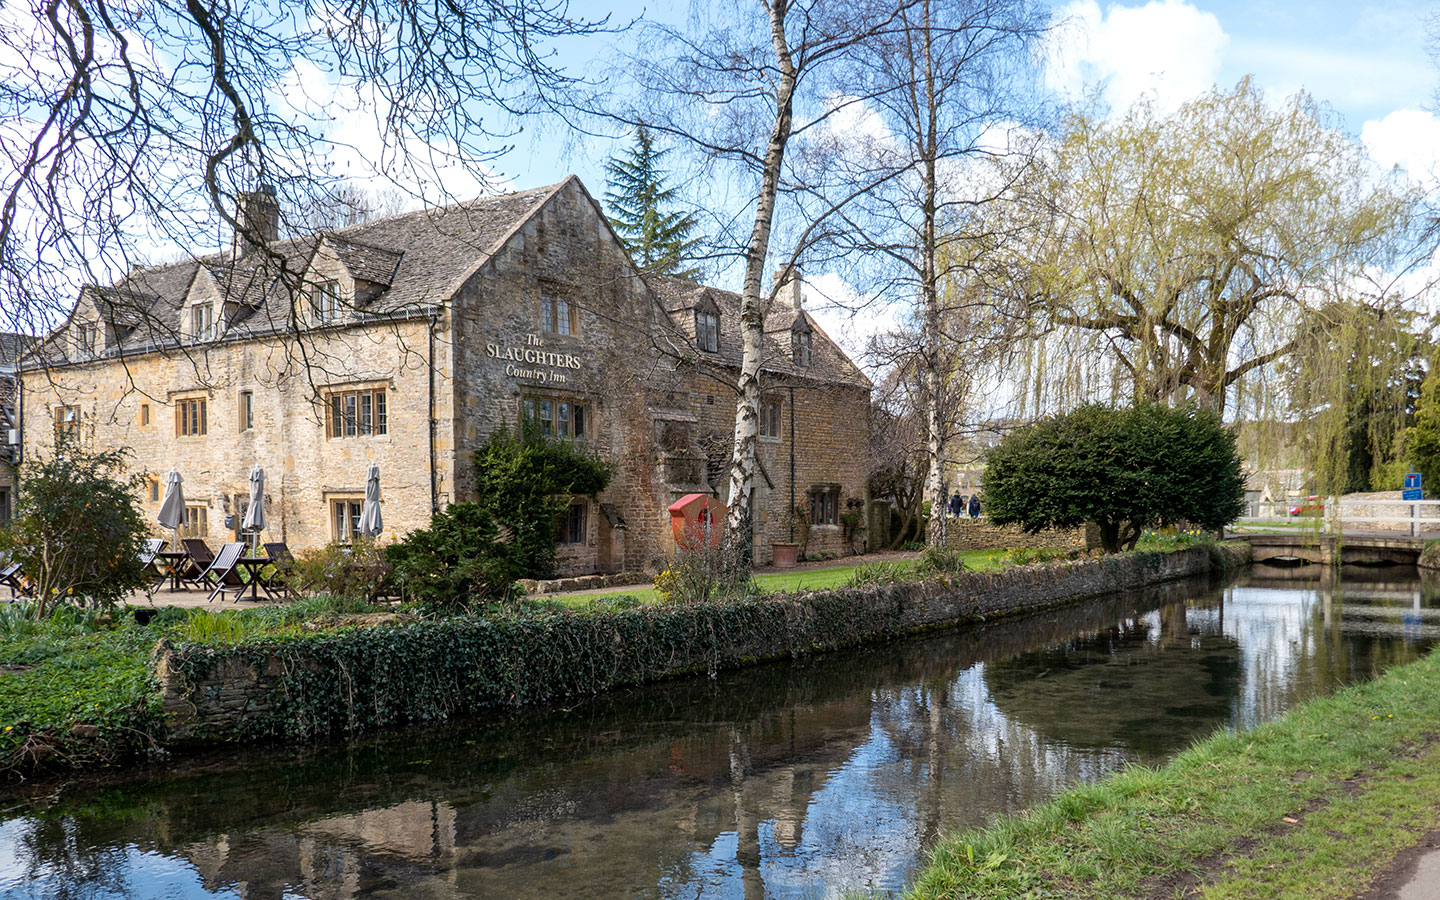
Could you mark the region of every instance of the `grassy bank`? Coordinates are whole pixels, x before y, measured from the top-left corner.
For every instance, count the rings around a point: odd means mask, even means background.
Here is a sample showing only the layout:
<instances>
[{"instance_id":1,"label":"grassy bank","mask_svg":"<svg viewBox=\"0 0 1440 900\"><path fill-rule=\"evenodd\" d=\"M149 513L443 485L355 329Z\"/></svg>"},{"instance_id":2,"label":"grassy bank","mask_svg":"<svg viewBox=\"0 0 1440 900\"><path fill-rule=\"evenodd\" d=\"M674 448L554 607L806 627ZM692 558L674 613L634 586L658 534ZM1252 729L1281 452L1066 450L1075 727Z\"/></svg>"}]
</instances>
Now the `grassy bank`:
<instances>
[{"instance_id":1,"label":"grassy bank","mask_svg":"<svg viewBox=\"0 0 1440 900\"><path fill-rule=\"evenodd\" d=\"M1440 656L1433 654L1372 681L1305 704L1280 720L1247 732L1219 734L1197 745L1161 769L1134 768L1098 784L1074 789L1049 804L987 828L945 838L907 896L911 898L1139 898L1192 896L1231 900L1243 898L1349 898L1358 895L1397 854L1440 826Z\"/></svg>"}]
</instances>

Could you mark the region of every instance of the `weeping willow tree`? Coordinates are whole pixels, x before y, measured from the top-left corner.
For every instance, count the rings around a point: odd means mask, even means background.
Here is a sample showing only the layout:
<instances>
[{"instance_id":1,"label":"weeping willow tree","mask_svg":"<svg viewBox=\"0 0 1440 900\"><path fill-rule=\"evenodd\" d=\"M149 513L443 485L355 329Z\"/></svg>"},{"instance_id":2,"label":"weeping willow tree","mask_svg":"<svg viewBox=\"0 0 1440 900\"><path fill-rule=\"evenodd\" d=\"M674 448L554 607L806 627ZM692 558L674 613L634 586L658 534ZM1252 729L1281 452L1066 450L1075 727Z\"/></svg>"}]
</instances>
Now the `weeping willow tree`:
<instances>
[{"instance_id":1,"label":"weeping willow tree","mask_svg":"<svg viewBox=\"0 0 1440 900\"><path fill-rule=\"evenodd\" d=\"M1428 323L1411 311L1352 302L1330 304L1310 314L1299 336L1297 350L1283 366L1283 382L1293 422L1305 423L1294 435L1306 469L1311 475L1310 491L1330 495L1363 491L1400 489L1406 467L1404 433L1414 423L1429 345Z\"/></svg>"},{"instance_id":2,"label":"weeping willow tree","mask_svg":"<svg viewBox=\"0 0 1440 900\"><path fill-rule=\"evenodd\" d=\"M1384 296L1375 274L1404 268L1416 196L1376 170L1360 146L1331 124L1328 113L1303 93L1273 107L1247 79L1232 91L1207 93L1167 116L1143 100L1117 120L1082 114L1069 119L1062 134L1035 154L1000 209L1029 223L1025 236L1001 246L1000 275L1030 309L1033 340L1019 395L1031 415L1095 399L1175 403L1193 398L1223 413L1250 378L1258 379L1298 351L1311 310L1361 292Z\"/></svg>"}]
</instances>

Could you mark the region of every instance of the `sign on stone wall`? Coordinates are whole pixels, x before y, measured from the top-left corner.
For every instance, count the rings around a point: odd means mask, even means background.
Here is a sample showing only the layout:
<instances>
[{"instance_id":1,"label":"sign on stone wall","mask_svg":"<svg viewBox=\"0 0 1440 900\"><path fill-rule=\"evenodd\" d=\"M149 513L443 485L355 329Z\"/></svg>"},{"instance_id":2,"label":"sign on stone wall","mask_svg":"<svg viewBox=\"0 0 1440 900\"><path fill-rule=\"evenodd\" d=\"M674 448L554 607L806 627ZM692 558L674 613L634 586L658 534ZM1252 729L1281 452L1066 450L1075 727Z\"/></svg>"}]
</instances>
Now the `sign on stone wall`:
<instances>
[{"instance_id":1,"label":"sign on stone wall","mask_svg":"<svg viewBox=\"0 0 1440 900\"><path fill-rule=\"evenodd\" d=\"M571 371L581 369L581 357L573 354L546 350L544 338L537 334L525 334L523 343L511 344L486 343L486 357L506 361L505 372L506 376L529 381L551 384L566 384Z\"/></svg>"}]
</instances>

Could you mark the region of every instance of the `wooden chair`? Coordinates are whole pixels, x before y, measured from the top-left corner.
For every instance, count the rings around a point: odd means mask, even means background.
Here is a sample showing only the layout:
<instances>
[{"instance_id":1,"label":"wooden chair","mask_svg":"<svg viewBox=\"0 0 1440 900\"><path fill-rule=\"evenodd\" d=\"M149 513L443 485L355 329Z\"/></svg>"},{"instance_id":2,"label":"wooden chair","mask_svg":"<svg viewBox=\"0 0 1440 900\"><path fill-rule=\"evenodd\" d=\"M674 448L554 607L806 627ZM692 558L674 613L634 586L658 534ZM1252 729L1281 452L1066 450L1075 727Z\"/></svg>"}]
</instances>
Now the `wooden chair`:
<instances>
[{"instance_id":1,"label":"wooden chair","mask_svg":"<svg viewBox=\"0 0 1440 900\"><path fill-rule=\"evenodd\" d=\"M288 596L291 588L289 581L293 573L294 558L285 541L267 542L263 544L267 557L271 560L272 570L269 576L262 582L267 591L277 590Z\"/></svg>"},{"instance_id":2,"label":"wooden chair","mask_svg":"<svg viewBox=\"0 0 1440 900\"><path fill-rule=\"evenodd\" d=\"M180 583L202 588L209 586L203 579L204 575L214 561L215 555L206 544L203 539L194 538L182 539L182 545L189 557L188 561L181 564L185 567L179 578Z\"/></svg>"},{"instance_id":3,"label":"wooden chair","mask_svg":"<svg viewBox=\"0 0 1440 900\"><path fill-rule=\"evenodd\" d=\"M246 549L246 545L241 542L230 542L223 545L199 580L203 586L209 586L213 588L207 600L213 600L217 596L233 591L238 595L243 593L249 586L240 576L238 561Z\"/></svg>"},{"instance_id":4,"label":"wooden chair","mask_svg":"<svg viewBox=\"0 0 1440 900\"><path fill-rule=\"evenodd\" d=\"M10 589L12 601L31 595L31 586L23 574L21 566L18 562L0 565L0 586L4 586Z\"/></svg>"},{"instance_id":5,"label":"wooden chair","mask_svg":"<svg viewBox=\"0 0 1440 900\"><path fill-rule=\"evenodd\" d=\"M139 560L145 570L146 576L153 579L155 586L163 583L166 577L166 573L162 572L158 564L157 554L164 548L165 542L164 538L147 538L139 555Z\"/></svg>"}]
</instances>

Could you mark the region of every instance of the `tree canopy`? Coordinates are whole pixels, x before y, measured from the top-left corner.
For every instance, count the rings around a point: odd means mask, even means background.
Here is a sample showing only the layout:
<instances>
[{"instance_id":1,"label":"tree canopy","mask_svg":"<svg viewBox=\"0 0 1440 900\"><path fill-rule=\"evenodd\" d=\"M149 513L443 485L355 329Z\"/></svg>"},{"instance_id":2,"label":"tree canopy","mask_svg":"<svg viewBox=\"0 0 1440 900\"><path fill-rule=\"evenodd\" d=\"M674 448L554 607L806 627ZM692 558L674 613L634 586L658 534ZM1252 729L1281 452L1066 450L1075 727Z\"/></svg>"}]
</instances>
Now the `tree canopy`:
<instances>
[{"instance_id":1,"label":"tree canopy","mask_svg":"<svg viewBox=\"0 0 1440 900\"><path fill-rule=\"evenodd\" d=\"M658 148L648 128L642 125L636 129L634 146L606 162L607 186L605 203L610 213L609 220L640 267L646 271L686 278L697 277L698 269L681 267L693 254L701 241L691 236L697 223L694 214L671 210L679 189L667 185L662 163L671 150Z\"/></svg>"},{"instance_id":2,"label":"tree canopy","mask_svg":"<svg viewBox=\"0 0 1440 900\"><path fill-rule=\"evenodd\" d=\"M983 481L987 514L996 524L1017 524L1030 534L1049 528L1070 528L1091 522L1099 527L1102 546L1108 553L1132 548L1144 529L1187 523L1214 531L1235 520L1243 510L1244 479L1233 432L1223 425L1217 412L1192 404L1174 408L1148 402L1127 409L1089 403L1068 414L1048 418L1009 434L989 455Z\"/></svg>"},{"instance_id":3,"label":"tree canopy","mask_svg":"<svg viewBox=\"0 0 1440 900\"><path fill-rule=\"evenodd\" d=\"M1015 189L1012 212L1029 221L1028 236L1002 244L996 266L1033 305L1038 330L1070 335L1077 348L1107 357L1133 387L1133 398L1150 402L1196 398L1221 410L1237 381L1296 350L1300 312L1331 300L1364 296L1383 301L1392 286L1375 282L1405 269L1407 228L1416 207L1414 195L1374 168L1361 147L1328 122L1324 109L1302 93L1275 107L1246 79L1231 91L1212 91L1167 116L1143 100L1117 121L1081 114L1070 119L1059 142L1040 152Z\"/></svg>"}]
</instances>

